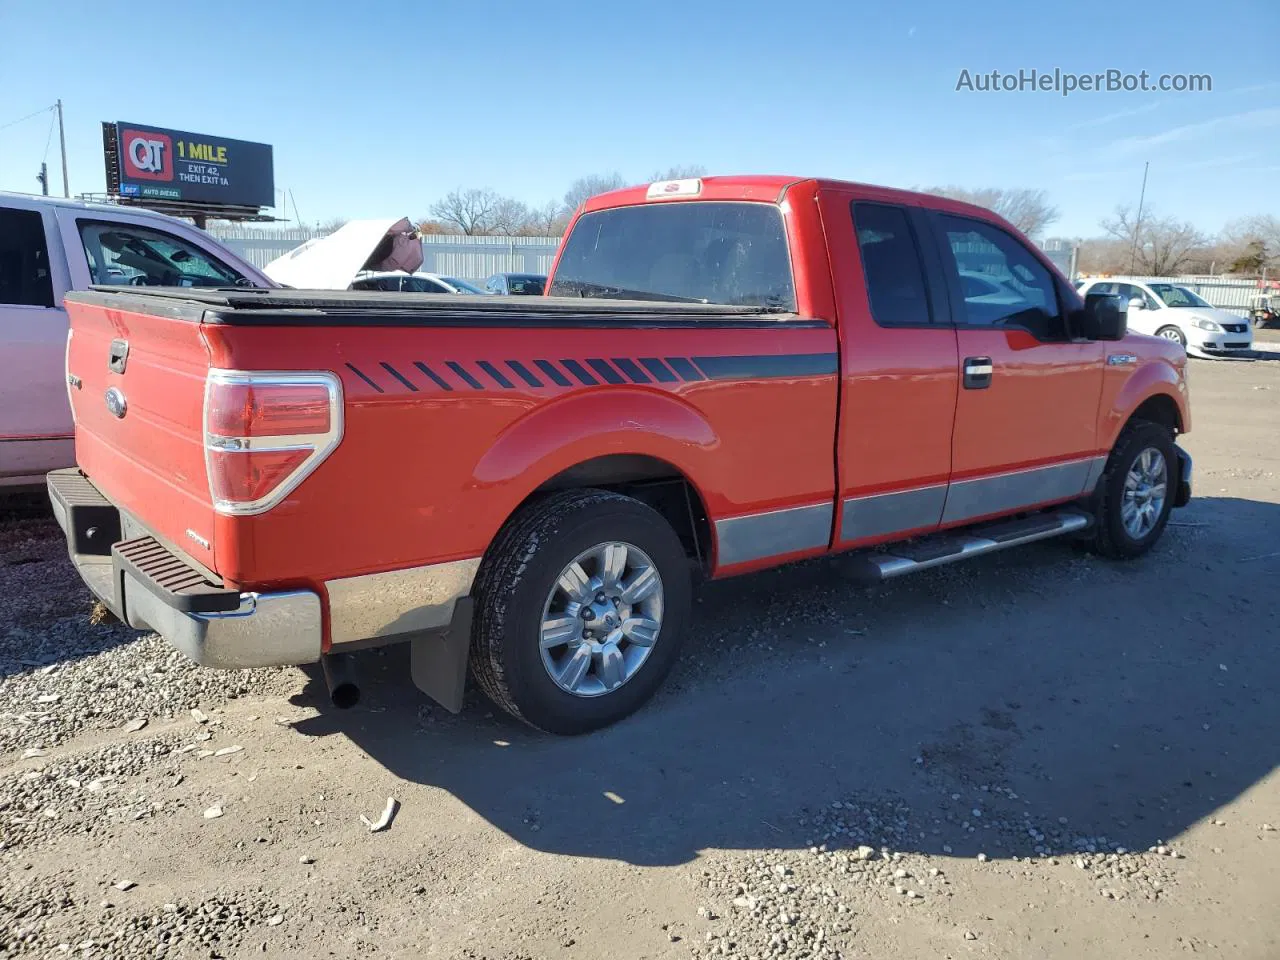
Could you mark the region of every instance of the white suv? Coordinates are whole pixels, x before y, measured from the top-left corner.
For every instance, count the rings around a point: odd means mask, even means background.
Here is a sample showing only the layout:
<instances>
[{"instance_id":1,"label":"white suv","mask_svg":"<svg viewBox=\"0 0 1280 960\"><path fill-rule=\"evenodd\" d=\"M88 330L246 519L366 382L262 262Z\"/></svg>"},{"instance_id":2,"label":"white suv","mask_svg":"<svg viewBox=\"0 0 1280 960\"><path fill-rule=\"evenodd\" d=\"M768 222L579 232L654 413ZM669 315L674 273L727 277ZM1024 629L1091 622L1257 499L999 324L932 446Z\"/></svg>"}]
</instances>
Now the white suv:
<instances>
[{"instance_id":1,"label":"white suv","mask_svg":"<svg viewBox=\"0 0 1280 960\"><path fill-rule=\"evenodd\" d=\"M1162 281L1149 281L1126 278L1084 280L1078 288L1082 296L1091 293L1119 294L1128 300L1128 326L1131 331L1159 336L1180 343L1189 354L1205 357L1235 356L1252 359L1253 341L1252 328L1247 319L1213 306L1184 286Z\"/></svg>"},{"instance_id":2,"label":"white suv","mask_svg":"<svg viewBox=\"0 0 1280 960\"><path fill-rule=\"evenodd\" d=\"M69 323L63 304L64 293L98 284L138 286L274 286L270 279L205 233L188 223L138 207L86 203L74 200L0 192L0 488L44 483L47 472L75 464L73 430L65 367Z\"/></svg>"}]
</instances>

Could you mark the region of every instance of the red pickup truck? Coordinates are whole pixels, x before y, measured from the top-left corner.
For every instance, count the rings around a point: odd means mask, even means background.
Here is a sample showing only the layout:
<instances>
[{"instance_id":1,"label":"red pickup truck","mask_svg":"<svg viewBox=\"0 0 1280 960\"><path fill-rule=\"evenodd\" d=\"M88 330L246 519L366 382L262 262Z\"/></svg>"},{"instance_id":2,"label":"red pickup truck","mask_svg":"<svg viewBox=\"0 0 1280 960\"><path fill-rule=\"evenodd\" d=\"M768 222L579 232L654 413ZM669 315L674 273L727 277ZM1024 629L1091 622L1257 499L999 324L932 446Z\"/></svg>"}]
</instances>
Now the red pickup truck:
<instances>
[{"instance_id":1,"label":"red pickup truck","mask_svg":"<svg viewBox=\"0 0 1280 960\"><path fill-rule=\"evenodd\" d=\"M1083 300L1033 245L992 212L946 199L845 182L777 177L722 177L659 183L594 197L573 218L542 299L240 289L95 290L67 296L72 325L67 364L79 469L50 474L48 488L74 560L97 597L134 627L155 629L200 663L223 668L322 662L336 702L355 699L349 652L408 640L415 683L449 709L459 709L468 665L489 698L532 725L556 733L578 733L619 720L649 699L673 664L689 624L691 583L841 551L873 581L1049 537L1074 534L1113 558L1142 555L1161 536L1171 509L1190 499L1191 461L1174 440L1190 427L1183 349L1171 342L1127 333L1123 303L1100 294Z\"/></svg>"}]
</instances>

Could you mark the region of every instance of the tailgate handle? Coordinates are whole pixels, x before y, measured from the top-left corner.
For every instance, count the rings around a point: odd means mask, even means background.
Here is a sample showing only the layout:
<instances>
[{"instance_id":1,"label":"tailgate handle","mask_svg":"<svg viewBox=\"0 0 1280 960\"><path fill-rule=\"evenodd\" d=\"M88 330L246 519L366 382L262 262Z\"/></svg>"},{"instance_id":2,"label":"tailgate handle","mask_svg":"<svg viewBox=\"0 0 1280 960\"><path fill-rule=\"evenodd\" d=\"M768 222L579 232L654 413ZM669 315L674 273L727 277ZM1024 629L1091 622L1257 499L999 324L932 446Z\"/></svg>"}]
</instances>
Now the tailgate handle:
<instances>
[{"instance_id":1,"label":"tailgate handle","mask_svg":"<svg viewBox=\"0 0 1280 960\"><path fill-rule=\"evenodd\" d=\"M114 339L110 345L109 370L122 375L125 371L129 349L129 341L122 339Z\"/></svg>"}]
</instances>

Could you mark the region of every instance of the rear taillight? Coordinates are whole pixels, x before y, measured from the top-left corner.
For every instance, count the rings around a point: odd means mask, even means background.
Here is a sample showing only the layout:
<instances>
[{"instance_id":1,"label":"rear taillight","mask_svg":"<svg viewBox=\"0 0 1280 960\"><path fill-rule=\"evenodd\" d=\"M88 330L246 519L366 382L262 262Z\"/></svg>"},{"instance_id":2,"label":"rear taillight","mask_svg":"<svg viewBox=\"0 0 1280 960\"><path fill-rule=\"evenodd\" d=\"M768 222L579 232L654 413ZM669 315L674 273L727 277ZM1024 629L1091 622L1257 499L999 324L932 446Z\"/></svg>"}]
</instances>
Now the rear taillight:
<instances>
[{"instance_id":1,"label":"rear taillight","mask_svg":"<svg viewBox=\"0 0 1280 960\"><path fill-rule=\"evenodd\" d=\"M251 373L211 369L207 380L204 411L204 441L207 472L213 505L218 512L235 515L258 514L272 508L300 484L339 444L343 430L343 401L340 381L332 373Z\"/></svg>"}]
</instances>

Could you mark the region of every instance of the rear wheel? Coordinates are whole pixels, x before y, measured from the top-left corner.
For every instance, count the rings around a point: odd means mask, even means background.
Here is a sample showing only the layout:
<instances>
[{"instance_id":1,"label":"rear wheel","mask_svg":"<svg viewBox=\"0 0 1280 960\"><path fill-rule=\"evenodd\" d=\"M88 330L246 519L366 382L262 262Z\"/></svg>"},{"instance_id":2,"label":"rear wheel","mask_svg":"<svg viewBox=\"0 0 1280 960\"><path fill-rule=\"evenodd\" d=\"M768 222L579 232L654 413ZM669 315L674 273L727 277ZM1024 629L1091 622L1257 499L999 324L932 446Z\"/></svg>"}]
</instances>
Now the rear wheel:
<instances>
[{"instance_id":1,"label":"rear wheel","mask_svg":"<svg viewBox=\"0 0 1280 960\"><path fill-rule=\"evenodd\" d=\"M1185 335L1177 326L1167 325L1156 331L1156 336L1178 343L1185 349L1187 342Z\"/></svg>"},{"instance_id":2,"label":"rear wheel","mask_svg":"<svg viewBox=\"0 0 1280 960\"><path fill-rule=\"evenodd\" d=\"M1102 555L1121 559L1137 557L1149 550L1161 536L1167 523L1178 481L1179 466L1172 433L1168 428L1148 421L1132 421L1122 432L1110 456L1099 485L1093 546Z\"/></svg>"},{"instance_id":3,"label":"rear wheel","mask_svg":"<svg viewBox=\"0 0 1280 960\"><path fill-rule=\"evenodd\" d=\"M635 711L655 693L675 660L689 614L691 587L690 567L677 534L659 513L637 500L600 489L558 493L524 509L504 528L483 564L477 580L478 609L472 636L471 672L488 697L519 719L554 734L578 734L611 724Z\"/></svg>"}]
</instances>

